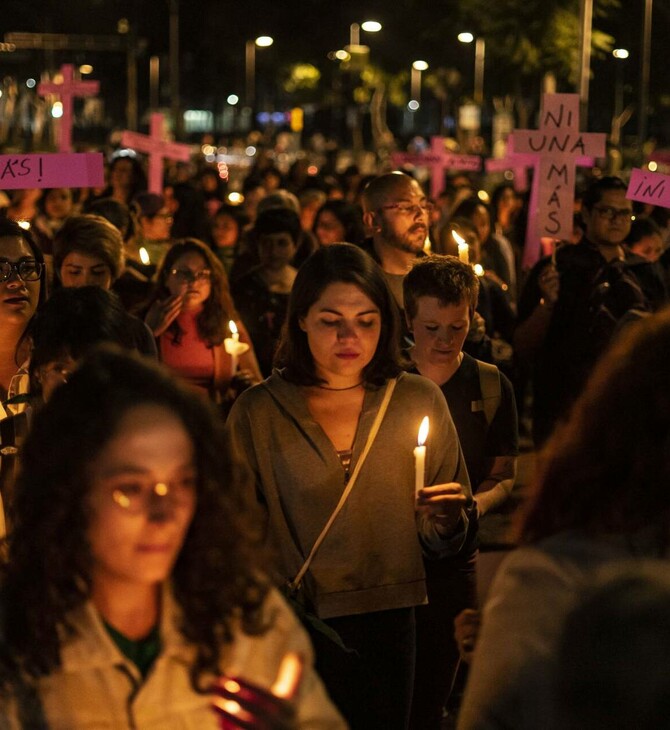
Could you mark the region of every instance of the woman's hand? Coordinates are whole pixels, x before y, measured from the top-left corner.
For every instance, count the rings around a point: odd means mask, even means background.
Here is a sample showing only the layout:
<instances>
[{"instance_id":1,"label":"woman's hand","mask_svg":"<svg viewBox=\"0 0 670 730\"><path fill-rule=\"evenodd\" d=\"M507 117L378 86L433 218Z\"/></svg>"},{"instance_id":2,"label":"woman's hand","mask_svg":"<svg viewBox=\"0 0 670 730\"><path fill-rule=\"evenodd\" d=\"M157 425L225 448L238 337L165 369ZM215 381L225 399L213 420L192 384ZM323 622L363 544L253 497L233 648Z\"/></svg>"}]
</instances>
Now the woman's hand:
<instances>
[{"instance_id":1,"label":"woman's hand","mask_svg":"<svg viewBox=\"0 0 670 730\"><path fill-rule=\"evenodd\" d=\"M417 507L430 515L434 522L445 532L450 532L454 530L461 516L462 511L466 504L467 499L461 484L454 482L424 487L418 491Z\"/></svg>"},{"instance_id":2,"label":"woman's hand","mask_svg":"<svg viewBox=\"0 0 670 730\"><path fill-rule=\"evenodd\" d=\"M158 300L154 302L148 311L145 317L145 322L152 331L155 337L160 337L167 329L180 313L183 302L183 294L176 294L170 296L163 300Z\"/></svg>"},{"instance_id":3,"label":"woman's hand","mask_svg":"<svg viewBox=\"0 0 670 730\"><path fill-rule=\"evenodd\" d=\"M467 663L471 661L479 631L481 621L479 611L471 609L464 609L454 620L454 637L462 660Z\"/></svg>"},{"instance_id":4,"label":"woman's hand","mask_svg":"<svg viewBox=\"0 0 670 730\"><path fill-rule=\"evenodd\" d=\"M557 269L553 264L549 264L544 268L539 277L538 284L542 297L547 305L553 306L557 301L560 289L560 277Z\"/></svg>"},{"instance_id":5,"label":"woman's hand","mask_svg":"<svg viewBox=\"0 0 670 730\"><path fill-rule=\"evenodd\" d=\"M253 728L259 730L294 730L296 726L296 711L293 699L297 692L302 675L303 662L300 656L294 653L288 653L282 661L276 680L269 690L260 687L249 681L239 678L222 677L215 685L213 707L219 717L221 730L234 730L244 728Z\"/></svg>"}]
</instances>

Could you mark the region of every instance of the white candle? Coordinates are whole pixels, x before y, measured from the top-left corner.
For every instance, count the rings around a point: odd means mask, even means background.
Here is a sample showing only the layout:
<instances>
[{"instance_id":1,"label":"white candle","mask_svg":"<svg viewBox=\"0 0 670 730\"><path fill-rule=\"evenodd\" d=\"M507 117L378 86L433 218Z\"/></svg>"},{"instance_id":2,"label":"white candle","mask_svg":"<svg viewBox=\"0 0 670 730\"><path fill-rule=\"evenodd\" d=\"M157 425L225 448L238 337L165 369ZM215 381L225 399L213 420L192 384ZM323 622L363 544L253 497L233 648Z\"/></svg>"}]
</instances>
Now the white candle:
<instances>
[{"instance_id":1,"label":"white candle","mask_svg":"<svg viewBox=\"0 0 670 730\"><path fill-rule=\"evenodd\" d=\"M415 469L415 494L418 499L419 490L425 486L425 462L426 448L425 443L429 429L429 419L427 415L421 422L418 434L418 446L414 449Z\"/></svg>"},{"instance_id":2,"label":"white candle","mask_svg":"<svg viewBox=\"0 0 670 730\"><path fill-rule=\"evenodd\" d=\"M464 238L457 233L456 231L452 231L452 236L457 243L458 251L458 257L461 262L467 264L469 263L469 247Z\"/></svg>"},{"instance_id":3,"label":"white candle","mask_svg":"<svg viewBox=\"0 0 670 730\"><path fill-rule=\"evenodd\" d=\"M234 320L229 320L229 327L232 337L233 338L226 338L224 345L226 350L231 356L231 378L234 377L237 371L238 363L238 350L237 346L239 342L239 336L238 329Z\"/></svg>"}]
</instances>

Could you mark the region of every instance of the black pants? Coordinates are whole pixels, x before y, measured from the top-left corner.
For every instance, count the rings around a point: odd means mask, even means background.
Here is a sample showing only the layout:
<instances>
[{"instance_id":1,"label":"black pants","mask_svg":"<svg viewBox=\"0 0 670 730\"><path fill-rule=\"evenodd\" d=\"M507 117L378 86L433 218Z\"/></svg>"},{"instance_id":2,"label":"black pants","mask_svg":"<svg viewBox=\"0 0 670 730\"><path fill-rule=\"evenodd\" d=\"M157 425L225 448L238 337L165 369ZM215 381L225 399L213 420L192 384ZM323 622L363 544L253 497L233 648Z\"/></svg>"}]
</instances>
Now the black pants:
<instances>
[{"instance_id":1,"label":"black pants","mask_svg":"<svg viewBox=\"0 0 670 730\"><path fill-rule=\"evenodd\" d=\"M454 619L463 609L476 607L476 551L468 555L431 561L425 560L426 575L429 604L416 608L416 623L417 643L416 668L410 728L414 730L439 730L443 708L447 700L458 667L459 655L454 636Z\"/></svg>"},{"instance_id":2,"label":"black pants","mask_svg":"<svg viewBox=\"0 0 670 730\"><path fill-rule=\"evenodd\" d=\"M357 655L345 670L337 661L338 666L329 666L328 657L317 657L317 668L330 696L346 719L352 730L406 730L408 725L414 672L415 648L415 629L414 608L407 608L334 618L326 621L341 637L347 646L356 650Z\"/></svg>"}]
</instances>

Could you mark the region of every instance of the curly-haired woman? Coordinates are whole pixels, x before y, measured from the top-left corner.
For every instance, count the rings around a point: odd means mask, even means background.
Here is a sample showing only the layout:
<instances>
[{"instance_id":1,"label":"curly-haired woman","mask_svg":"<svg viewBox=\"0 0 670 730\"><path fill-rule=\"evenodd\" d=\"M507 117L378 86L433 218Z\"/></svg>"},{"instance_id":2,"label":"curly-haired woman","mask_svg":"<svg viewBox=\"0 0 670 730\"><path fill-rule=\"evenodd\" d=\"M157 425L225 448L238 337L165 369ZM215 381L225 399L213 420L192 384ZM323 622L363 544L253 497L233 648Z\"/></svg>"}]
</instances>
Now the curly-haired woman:
<instances>
[{"instance_id":1,"label":"curly-haired woman","mask_svg":"<svg viewBox=\"0 0 670 730\"><path fill-rule=\"evenodd\" d=\"M284 655L294 651L305 659L303 676L294 698L295 728L343 728L342 722L328 701L311 664L311 650L305 635L280 597L270 590L260 571L257 530L244 496L243 477L231 455L221 426L205 402L193 397L158 368L114 351L100 351L87 359L36 416L23 453L23 468L13 504L13 526L1 572L0 713L6 727L52 727L215 728L218 723L211 709L211 691L217 675L240 676L262 688L270 688Z\"/></svg>"}]
</instances>

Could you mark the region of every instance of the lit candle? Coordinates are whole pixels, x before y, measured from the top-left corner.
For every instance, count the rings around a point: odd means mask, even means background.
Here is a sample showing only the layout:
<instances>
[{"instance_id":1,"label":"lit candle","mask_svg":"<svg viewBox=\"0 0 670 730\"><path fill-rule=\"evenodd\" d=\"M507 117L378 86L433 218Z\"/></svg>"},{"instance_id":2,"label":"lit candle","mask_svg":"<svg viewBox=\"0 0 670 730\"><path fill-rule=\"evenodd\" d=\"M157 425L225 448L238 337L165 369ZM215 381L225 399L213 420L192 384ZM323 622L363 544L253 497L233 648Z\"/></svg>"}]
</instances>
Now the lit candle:
<instances>
[{"instance_id":1,"label":"lit candle","mask_svg":"<svg viewBox=\"0 0 670 730\"><path fill-rule=\"evenodd\" d=\"M480 277L484 276L485 271L481 265L482 264L476 264L473 266L474 272L478 277Z\"/></svg>"},{"instance_id":2,"label":"lit candle","mask_svg":"<svg viewBox=\"0 0 670 730\"><path fill-rule=\"evenodd\" d=\"M418 446L414 449L415 469L415 494L418 499L419 490L425 486L425 462L426 448L425 444L429 429L429 419L427 415L421 422L418 434Z\"/></svg>"},{"instance_id":3,"label":"lit candle","mask_svg":"<svg viewBox=\"0 0 670 730\"><path fill-rule=\"evenodd\" d=\"M467 264L469 263L469 247L464 238L457 233L456 231L452 231L452 236L457 243L458 251L458 257L461 262Z\"/></svg>"},{"instance_id":4,"label":"lit candle","mask_svg":"<svg viewBox=\"0 0 670 730\"><path fill-rule=\"evenodd\" d=\"M235 376L238 366L238 360L239 356L245 353L249 350L249 345L246 343L241 343L239 340L239 336L238 329L234 320L229 320L229 328L232 336L224 339L224 346L225 350L231 357L231 378Z\"/></svg>"}]
</instances>

